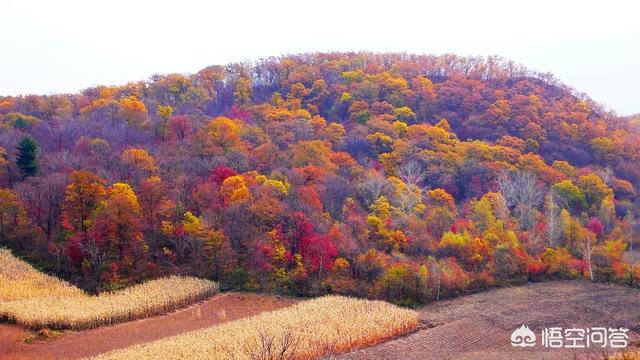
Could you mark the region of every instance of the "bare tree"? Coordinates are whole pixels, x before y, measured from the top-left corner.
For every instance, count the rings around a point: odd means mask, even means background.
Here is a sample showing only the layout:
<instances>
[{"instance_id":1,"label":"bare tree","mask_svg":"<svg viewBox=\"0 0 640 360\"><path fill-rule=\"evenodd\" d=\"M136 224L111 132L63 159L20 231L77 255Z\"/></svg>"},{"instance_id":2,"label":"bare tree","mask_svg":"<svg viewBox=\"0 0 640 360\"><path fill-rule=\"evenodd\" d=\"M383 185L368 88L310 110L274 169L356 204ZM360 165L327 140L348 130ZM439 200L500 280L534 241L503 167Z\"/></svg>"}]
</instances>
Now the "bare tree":
<instances>
[{"instance_id":1,"label":"bare tree","mask_svg":"<svg viewBox=\"0 0 640 360\"><path fill-rule=\"evenodd\" d=\"M401 165L398 171L398 175L400 179L404 182L409 185L418 186L424 179L426 175L423 167L417 160L411 160Z\"/></svg>"},{"instance_id":2,"label":"bare tree","mask_svg":"<svg viewBox=\"0 0 640 360\"><path fill-rule=\"evenodd\" d=\"M433 259L434 260L430 262L429 266L429 270L432 275L435 279L436 283L436 287L437 291L436 296L436 301L439 301L441 291L442 279L442 272L440 267L440 263L437 260Z\"/></svg>"},{"instance_id":3,"label":"bare tree","mask_svg":"<svg viewBox=\"0 0 640 360\"><path fill-rule=\"evenodd\" d=\"M533 228L535 224L530 224L531 218L531 211L541 204L543 199L543 190L534 174L526 172L527 173L518 173L516 176L516 182L518 198L518 203L521 223L526 223L531 228Z\"/></svg>"},{"instance_id":4,"label":"bare tree","mask_svg":"<svg viewBox=\"0 0 640 360\"><path fill-rule=\"evenodd\" d=\"M393 202L399 216L404 217L415 212L416 206L420 203L422 195L421 190L418 186L409 184L405 187L400 189L396 192L392 198L394 200Z\"/></svg>"},{"instance_id":5,"label":"bare tree","mask_svg":"<svg viewBox=\"0 0 640 360\"><path fill-rule=\"evenodd\" d=\"M510 208L514 207L518 214L521 228L530 231L535 231L535 224L533 215L533 211L542 203L543 199L544 189L539 183L537 178L533 173L521 171L509 174L500 174L497 179L498 191L505 197L506 206ZM532 238L536 234L531 234Z\"/></svg>"},{"instance_id":6,"label":"bare tree","mask_svg":"<svg viewBox=\"0 0 640 360\"><path fill-rule=\"evenodd\" d=\"M597 240L593 234L587 233L582 238L581 248L583 259L587 261L590 279L593 281L594 280L591 257L592 259L592 254L595 248L596 242Z\"/></svg>"},{"instance_id":7,"label":"bare tree","mask_svg":"<svg viewBox=\"0 0 640 360\"><path fill-rule=\"evenodd\" d=\"M507 209L511 209L516 203L516 191L515 184L510 175L505 172L503 172L498 175L497 180L498 191L501 193L505 201L505 205Z\"/></svg>"},{"instance_id":8,"label":"bare tree","mask_svg":"<svg viewBox=\"0 0 640 360\"><path fill-rule=\"evenodd\" d=\"M613 179L614 178L613 171L608 165L605 169L600 170L596 171L597 175L602 179L604 183L610 186Z\"/></svg>"},{"instance_id":9,"label":"bare tree","mask_svg":"<svg viewBox=\"0 0 640 360\"><path fill-rule=\"evenodd\" d=\"M100 271L107 257L106 251L101 250L95 238L89 235L86 240L80 243L82 249L88 256L88 260L95 270L95 281L97 282L100 275Z\"/></svg>"},{"instance_id":10,"label":"bare tree","mask_svg":"<svg viewBox=\"0 0 640 360\"><path fill-rule=\"evenodd\" d=\"M376 172L370 171L365 179L360 186L359 193L365 207L367 207L374 202L383 194L385 187L387 187L389 183L387 179L380 174Z\"/></svg>"},{"instance_id":11,"label":"bare tree","mask_svg":"<svg viewBox=\"0 0 640 360\"><path fill-rule=\"evenodd\" d=\"M257 343L249 343L245 344L244 354L249 358L253 360L288 360L293 359L300 343L300 337L292 334L291 332L286 332L278 339L261 331Z\"/></svg>"}]
</instances>

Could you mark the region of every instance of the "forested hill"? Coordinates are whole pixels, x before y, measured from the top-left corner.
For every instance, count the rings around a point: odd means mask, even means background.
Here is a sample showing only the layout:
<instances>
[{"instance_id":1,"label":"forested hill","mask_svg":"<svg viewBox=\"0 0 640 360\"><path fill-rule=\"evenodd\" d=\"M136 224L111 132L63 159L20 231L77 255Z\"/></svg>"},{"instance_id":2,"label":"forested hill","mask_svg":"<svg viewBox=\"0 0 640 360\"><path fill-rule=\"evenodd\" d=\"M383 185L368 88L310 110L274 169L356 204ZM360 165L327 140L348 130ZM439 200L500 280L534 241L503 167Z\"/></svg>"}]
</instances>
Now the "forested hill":
<instances>
[{"instance_id":1,"label":"forested hill","mask_svg":"<svg viewBox=\"0 0 640 360\"><path fill-rule=\"evenodd\" d=\"M640 132L636 119L620 118L546 74L539 74L500 58L359 53L313 53L210 67L191 75L154 75L150 79L115 87L97 86L72 95L0 97L0 195L2 199L0 243L31 255L75 281L89 287L130 282L167 273L186 273L214 278L229 286L299 293L340 292L365 296L390 297L398 301L423 301L436 283L452 293L533 276L584 276L624 280L633 267L620 264L621 251L632 243L640 209L635 190L640 186ZM411 291L396 284L425 282ZM593 246L600 262L591 261Z\"/></svg>"},{"instance_id":2,"label":"forested hill","mask_svg":"<svg viewBox=\"0 0 640 360\"><path fill-rule=\"evenodd\" d=\"M90 128L104 139L116 144L155 143L175 137L164 118L174 115L186 115L192 132L202 127L213 117L243 110L255 116L251 122L267 117L295 121L301 117L295 111L306 110L304 117L321 116L328 122L337 122L349 129L372 120L401 120L408 124L434 124L444 117L460 139L480 139L509 145L507 135L517 137L548 162L566 159L578 166L592 164L616 168L622 177L632 181L640 174L624 167L628 159L639 160L637 134L621 134L616 132L630 130L627 121L612 117L596 103L555 80L552 75L532 72L521 66L497 57L485 58L396 54L332 53L328 54L309 54L266 59L251 63L242 63L208 67L193 75L155 75L145 82L137 82L118 87L94 87L73 95L0 97L0 110L4 127L26 130L36 123L39 131L61 133L71 119L97 121L105 125L112 134L101 134L101 125L85 123L84 128ZM161 111L170 105L171 115ZM249 114L243 114L242 119L249 120ZM114 132L114 124L121 128Z\"/></svg>"},{"instance_id":3,"label":"forested hill","mask_svg":"<svg viewBox=\"0 0 640 360\"><path fill-rule=\"evenodd\" d=\"M634 114L636 115L632 115L625 118L625 120L629 121L630 123L638 129L640 129L640 114Z\"/></svg>"}]
</instances>

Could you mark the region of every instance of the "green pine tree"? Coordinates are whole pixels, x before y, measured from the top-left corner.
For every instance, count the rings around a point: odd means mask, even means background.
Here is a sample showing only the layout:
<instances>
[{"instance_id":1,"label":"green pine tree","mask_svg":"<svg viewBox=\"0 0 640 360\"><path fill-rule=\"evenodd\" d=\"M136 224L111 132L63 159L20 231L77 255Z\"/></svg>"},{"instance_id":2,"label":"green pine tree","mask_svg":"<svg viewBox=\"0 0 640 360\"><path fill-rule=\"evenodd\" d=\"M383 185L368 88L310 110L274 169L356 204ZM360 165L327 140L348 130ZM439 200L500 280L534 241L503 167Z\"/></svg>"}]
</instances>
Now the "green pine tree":
<instances>
[{"instance_id":1,"label":"green pine tree","mask_svg":"<svg viewBox=\"0 0 640 360\"><path fill-rule=\"evenodd\" d=\"M34 140L29 137L23 137L16 148L18 151L16 162L17 167L19 168L24 178L30 176L34 176L38 174L39 168L37 161L38 148L38 144Z\"/></svg>"}]
</instances>

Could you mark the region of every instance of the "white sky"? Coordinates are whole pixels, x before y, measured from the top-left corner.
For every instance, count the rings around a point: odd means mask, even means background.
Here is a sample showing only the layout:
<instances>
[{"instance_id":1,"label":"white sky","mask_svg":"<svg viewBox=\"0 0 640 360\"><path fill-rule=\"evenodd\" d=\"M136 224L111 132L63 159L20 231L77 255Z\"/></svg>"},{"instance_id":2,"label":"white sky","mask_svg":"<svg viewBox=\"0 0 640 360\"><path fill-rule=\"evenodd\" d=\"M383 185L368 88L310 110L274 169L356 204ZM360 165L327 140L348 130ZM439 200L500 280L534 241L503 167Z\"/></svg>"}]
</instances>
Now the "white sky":
<instances>
[{"instance_id":1,"label":"white sky","mask_svg":"<svg viewBox=\"0 0 640 360\"><path fill-rule=\"evenodd\" d=\"M74 92L98 84L115 85L146 78L155 73L193 73L209 65L261 58L276 55L314 51L337 51L360 50L469 55L501 55L539 71L552 72L563 81L623 115L640 112L640 2L635 0L582 1L554 0L519 1L512 0L426 1L350 1L346 0L302 1L265 1L229 0L222 2L187 0L113 0L109 1L73 0L3 0L0 7L0 96L29 93L48 94L59 92Z\"/></svg>"}]
</instances>

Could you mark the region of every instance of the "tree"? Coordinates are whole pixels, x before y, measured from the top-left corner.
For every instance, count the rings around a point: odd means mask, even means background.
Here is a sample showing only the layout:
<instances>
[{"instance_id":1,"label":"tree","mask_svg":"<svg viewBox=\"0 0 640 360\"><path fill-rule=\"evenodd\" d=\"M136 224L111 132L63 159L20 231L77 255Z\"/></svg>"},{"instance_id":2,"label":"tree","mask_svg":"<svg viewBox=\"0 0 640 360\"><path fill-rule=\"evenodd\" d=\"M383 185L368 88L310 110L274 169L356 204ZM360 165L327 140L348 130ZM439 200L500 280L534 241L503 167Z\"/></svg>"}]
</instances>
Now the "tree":
<instances>
[{"instance_id":1,"label":"tree","mask_svg":"<svg viewBox=\"0 0 640 360\"><path fill-rule=\"evenodd\" d=\"M17 191L24 204L28 215L38 227L40 227L46 236L48 244L60 230L60 218L62 211L62 204L64 200L66 185L67 187L68 177L60 173L54 173L41 177L33 177L28 179L17 187Z\"/></svg>"},{"instance_id":2,"label":"tree","mask_svg":"<svg viewBox=\"0 0 640 360\"><path fill-rule=\"evenodd\" d=\"M625 216L625 219L624 219L627 230L628 246L629 250L632 252L635 239L635 234L636 220L632 212L632 211L629 210Z\"/></svg>"},{"instance_id":3,"label":"tree","mask_svg":"<svg viewBox=\"0 0 640 360\"><path fill-rule=\"evenodd\" d=\"M230 205L236 203L243 202L251 199L252 195L249 189L245 180L242 175L233 175L225 178L221 185L220 191L226 205Z\"/></svg>"},{"instance_id":4,"label":"tree","mask_svg":"<svg viewBox=\"0 0 640 360\"><path fill-rule=\"evenodd\" d=\"M128 125L140 127L144 125L147 120L148 116L147 109L143 102L139 100L134 96L131 96L120 99L119 104L119 110L118 114Z\"/></svg>"},{"instance_id":5,"label":"tree","mask_svg":"<svg viewBox=\"0 0 640 360\"><path fill-rule=\"evenodd\" d=\"M422 190L419 186L404 183L403 181L395 177L390 177L389 180L394 191L392 193L391 199L397 215L404 221L407 217L423 210L422 197Z\"/></svg>"},{"instance_id":6,"label":"tree","mask_svg":"<svg viewBox=\"0 0 640 360\"><path fill-rule=\"evenodd\" d=\"M207 226L206 225L202 236L205 242L207 250L211 252L211 259L214 275L214 280L219 281L223 275L231 271L232 268L235 264L229 239L222 230L214 230Z\"/></svg>"},{"instance_id":7,"label":"tree","mask_svg":"<svg viewBox=\"0 0 640 360\"><path fill-rule=\"evenodd\" d=\"M3 174L5 170L5 166L6 166L8 162L7 160L7 156L5 148L1 147L0 148L0 175L2 175Z\"/></svg>"},{"instance_id":8,"label":"tree","mask_svg":"<svg viewBox=\"0 0 640 360\"><path fill-rule=\"evenodd\" d=\"M443 189L435 189L427 192L426 208L426 221L430 229L433 236L438 240L446 230L450 228L453 224L457 215L457 209L453 197Z\"/></svg>"},{"instance_id":9,"label":"tree","mask_svg":"<svg viewBox=\"0 0 640 360\"><path fill-rule=\"evenodd\" d=\"M557 196L558 200L562 203L563 207L569 208L575 212L578 212L586 208L586 200L584 195L580 189L576 186L569 180L564 180L564 181L557 183L553 185L553 191Z\"/></svg>"},{"instance_id":10,"label":"tree","mask_svg":"<svg viewBox=\"0 0 640 360\"><path fill-rule=\"evenodd\" d=\"M234 94L236 102L241 105L246 105L250 103L251 99L251 80L245 77L238 79L236 83Z\"/></svg>"},{"instance_id":11,"label":"tree","mask_svg":"<svg viewBox=\"0 0 640 360\"><path fill-rule=\"evenodd\" d=\"M436 95L435 86L431 80L422 76L419 76L413 79L413 89L418 97L418 102L417 111L419 120L423 121L427 121L431 120L431 116L433 111L435 107Z\"/></svg>"},{"instance_id":12,"label":"tree","mask_svg":"<svg viewBox=\"0 0 640 360\"><path fill-rule=\"evenodd\" d=\"M556 240L561 233L560 218L560 209L555 202L557 197L553 191L550 191L548 195L545 198L545 210L546 228L547 242L549 247L555 246Z\"/></svg>"},{"instance_id":13,"label":"tree","mask_svg":"<svg viewBox=\"0 0 640 360\"><path fill-rule=\"evenodd\" d=\"M514 206L519 216L520 225L522 229L526 229L530 232L532 237L535 236L534 232L536 224L533 215L533 210L543 202L543 189L539 183L536 175L530 172L517 172L509 175L503 173L498 176L498 189L505 199L507 207Z\"/></svg>"},{"instance_id":14,"label":"tree","mask_svg":"<svg viewBox=\"0 0 640 360\"><path fill-rule=\"evenodd\" d=\"M28 137L23 137L16 148L18 152L16 160L16 164L22 174L23 178L31 176L36 176L39 171L39 166L37 160L39 149L38 145L32 138Z\"/></svg>"},{"instance_id":15,"label":"tree","mask_svg":"<svg viewBox=\"0 0 640 360\"><path fill-rule=\"evenodd\" d=\"M159 168L153 156L145 149L133 148L128 148L120 156L122 167L121 166L122 175L121 179L125 180L134 185L138 186L142 179L157 172Z\"/></svg>"},{"instance_id":16,"label":"tree","mask_svg":"<svg viewBox=\"0 0 640 360\"><path fill-rule=\"evenodd\" d=\"M87 230L87 221L94 210L106 194L105 185L105 180L90 172L84 171L74 171L71 175L71 183L66 187L63 205L63 224L70 230L85 233Z\"/></svg>"},{"instance_id":17,"label":"tree","mask_svg":"<svg viewBox=\"0 0 640 360\"><path fill-rule=\"evenodd\" d=\"M411 160L402 165L398 171L399 176L402 181L409 185L419 186L425 177L425 173L420 163L414 160Z\"/></svg>"},{"instance_id":18,"label":"tree","mask_svg":"<svg viewBox=\"0 0 640 360\"><path fill-rule=\"evenodd\" d=\"M141 219L141 209L136 195L131 187L125 183L114 183L107 191L104 201L101 201L93 212L87 238L82 243L83 248L87 253L102 252L107 253L107 258L117 264L122 271L131 270L142 263L141 258L142 245L144 244L142 235L140 231ZM96 271L100 271L100 263L94 257L92 264Z\"/></svg>"},{"instance_id":19,"label":"tree","mask_svg":"<svg viewBox=\"0 0 640 360\"><path fill-rule=\"evenodd\" d=\"M604 226L604 231L609 232L613 227L614 220L616 219L615 206L614 200L613 196L606 196L602 201L598 212L598 216L602 222Z\"/></svg>"},{"instance_id":20,"label":"tree","mask_svg":"<svg viewBox=\"0 0 640 360\"><path fill-rule=\"evenodd\" d=\"M0 189L0 244L6 246L15 241L19 235L20 231L26 220L24 207L14 192L8 189Z\"/></svg>"},{"instance_id":21,"label":"tree","mask_svg":"<svg viewBox=\"0 0 640 360\"><path fill-rule=\"evenodd\" d=\"M404 106L405 107L396 108L394 111L394 116L396 116L399 120L409 124L414 123L416 119L416 115L411 109L411 108Z\"/></svg>"},{"instance_id":22,"label":"tree","mask_svg":"<svg viewBox=\"0 0 640 360\"><path fill-rule=\"evenodd\" d=\"M124 151L121 156L123 163L133 169L149 173L151 173L159 169L157 165L154 158L150 155L148 151L144 149L131 148Z\"/></svg>"},{"instance_id":23,"label":"tree","mask_svg":"<svg viewBox=\"0 0 640 360\"><path fill-rule=\"evenodd\" d=\"M322 281L322 274L323 270L331 270L334 260L338 254L335 246L331 240L327 235L315 235L317 236L305 237L300 245L301 249L302 257L305 261L311 265L310 268L313 273L317 271L318 275L316 287L316 295L319 291L319 286Z\"/></svg>"},{"instance_id":24,"label":"tree","mask_svg":"<svg viewBox=\"0 0 640 360\"><path fill-rule=\"evenodd\" d=\"M382 195L384 190L389 184L388 180L384 176L378 172L371 170L369 170L366 175L366 177L363 181L359 182L359 190L358 192L361 199L362 203L365 207L368 207Z\"/></svg>"},{"instance_id":25,"label":"tree","mask_svg":"<svg viewBox=\"0 0 640 360\"><path fill-rule=\"evenodd\" d=\"M204 129L210 137L209 139L212 145L223 151L229 151L235 148L241 148L243 144L240 136L243 126L242 120L236 119L232 119L221 116L213 119Z\"/></svg>"},{"instance_id":26,"label":"tree","mask_svg":"<svg viewBox=\"0 0 640 360\"><path fill-rule=\"evenodd\" d=\"M505 283L519 274L521 269L516 250L512 247L505 244L500 244L495 247L493 251L493 255L495 266L495 277Z\"/></svg>"},{"instance_id":27,"label":"tree","mask_svg":"<svg viewBox=\"0 0 640 360\"><path fill-rule=\"evenodd\" d=\"M496 221L495 215L490 203L487 198L483 198L479 200L473 200L471 203L471 213L469 214L469 218L473 223L478 235L482 235L486 231L495 225Z\"/></svg>"},{"instance_id":28,"label":"tree","mask_svg":"<svg viewBox=\"0 0 640 360\"><path fill-rule=\"evenodd\" d=\"M307 243L309 238L315 236L313 224L309 220L302 212L298 211L291 216L287 216L277 225L275 235L278 241L279 241L287 248L289 253L293 255L301 252L301 247L303 243Z\"/></svg>"},{"instance_id":29,"label":"tree","mask_svg":"<svg viewBox=\"0 0 640 360\"><path fill-rule=\"evenodd\" d=\"M187 136L190 128L189 123L189 117L185 115L180 115L174 116L169 120L169 125L175 137L180 141L184 140Z\"/></svg>"},{"instance_id":30,"label":"tree","mask_svg":"<svg viewBox=\"0 0 640 360\"><path fill-rule=\"evenodd\" d=\"M594 276L592 266L592 255L597 243L596 235L590 231L586 231L581 238L581 250L583 258L587 263L588 271L590 280L594 281Z\"/></svg>"},{"instance_id":31,"label":"tree","mask_svg":"<svg viewBox=\"0 0 640 360\"><path fill-rule=\"evenodd\" d=\"M155 246L157 241L157 234L161 223L161 219L168 217L168 215L175 207L173 203L169 198L169 189L167 183L157 176L152 176L141 182L138 192L138 198L144 219L144 225L143 229L149 233L147 240L154 246L153 250L158 250Z\"/></svg>"},{"instance_id":32,"label":"tree","mask_svg":"<svg viewBox=\"0 0 640 360\"><path fill-rule=\"evenodd\" d=\"M613 192L604 182L599 176L591 172L590 174L581 176L578 180L577 185L584 194L587 203L591 212L595 212L599 210L602 202L607 196L613 198Z\"/></svg>"},{"instance_id":33,"label":"tree","mask_svg":"<svg viewBox=\"0 0 640 360\"><path fill-rule=\"evenodd\" d=\"M324 141L316 140L311 141L301 141L291 147L292 160L291 161L292 166L298 167L302 167L307 165L311 165L327 169L333 169L334 167L331 161L331 150Z\"/></svg>"}]
</instances>

